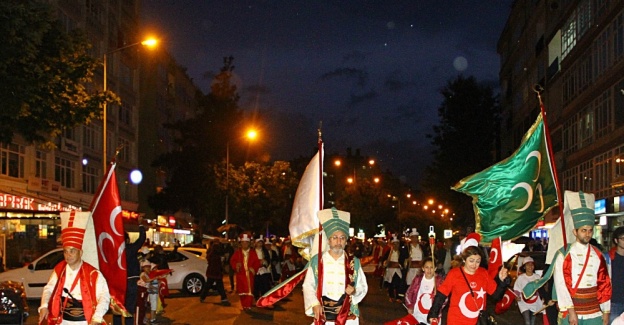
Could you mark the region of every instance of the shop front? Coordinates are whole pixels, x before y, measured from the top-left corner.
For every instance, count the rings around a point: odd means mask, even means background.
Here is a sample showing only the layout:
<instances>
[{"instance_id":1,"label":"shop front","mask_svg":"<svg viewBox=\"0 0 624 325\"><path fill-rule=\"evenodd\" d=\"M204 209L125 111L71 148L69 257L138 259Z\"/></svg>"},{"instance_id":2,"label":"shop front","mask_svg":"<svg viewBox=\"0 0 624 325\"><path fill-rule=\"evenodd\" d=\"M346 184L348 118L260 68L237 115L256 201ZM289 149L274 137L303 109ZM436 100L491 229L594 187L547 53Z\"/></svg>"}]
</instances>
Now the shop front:
<instances>
[{"instance_id":1,"label":"shop front","mask_svg":"<svg viewBox=\"0 0 624 325\"><path fill-rule=\"evenodd\" d=\"M29 263L36 258L57 246L60 236L61 225L60 212L75 210L82 211L83 208L62 202L50 202L42 199L3 193L0 192L0 252L2 256L3 265L7 268L17 268Z\"/></svg>"}]
</instances>

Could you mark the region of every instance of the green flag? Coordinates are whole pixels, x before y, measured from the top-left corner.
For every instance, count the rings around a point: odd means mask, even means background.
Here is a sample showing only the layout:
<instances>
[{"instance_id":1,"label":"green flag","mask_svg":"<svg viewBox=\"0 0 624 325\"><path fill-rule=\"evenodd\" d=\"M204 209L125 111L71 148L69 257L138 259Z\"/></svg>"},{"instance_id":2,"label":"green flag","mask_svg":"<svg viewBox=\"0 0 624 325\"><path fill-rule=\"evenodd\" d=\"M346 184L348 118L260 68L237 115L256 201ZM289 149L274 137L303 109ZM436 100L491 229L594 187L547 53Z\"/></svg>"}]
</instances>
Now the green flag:
<instances>
[{"instance_id":1,"label":"green flag","mask_svg":"<svg viewBox=\"0 0 624 325\"><path fill-rule=\"evenodd\" d=\"M502 240L509 240L520 236L534 227L539 219L557 204L557 194L546 141L543 121L541 113L536 121L525 135L519 148L508 158L480 172L465 178L458 182L452 189L470 195L473 199L473 204L476 220L476 232L482 236L482 242L488 243L500 236Z\"/></svg>"}]
</instances>

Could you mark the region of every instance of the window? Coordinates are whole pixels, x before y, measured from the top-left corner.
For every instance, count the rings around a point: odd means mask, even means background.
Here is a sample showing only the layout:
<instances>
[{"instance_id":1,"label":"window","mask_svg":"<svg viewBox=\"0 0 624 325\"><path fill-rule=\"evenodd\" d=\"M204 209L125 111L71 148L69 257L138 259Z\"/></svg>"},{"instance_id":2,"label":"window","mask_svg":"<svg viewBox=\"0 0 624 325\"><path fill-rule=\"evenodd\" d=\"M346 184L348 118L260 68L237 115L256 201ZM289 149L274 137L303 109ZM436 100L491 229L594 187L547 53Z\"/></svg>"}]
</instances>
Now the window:
<instances>
[{"instance_id":1,"label":"window","mask_svg":"<svg viewBox=\"0 0 624 325\"><path fill-rule=\"evenodd\" d=\"M132 146L131 142L127 139L120 137L119 140L119 152L118 157L119 161L128 162L132 161L131 160L130 154L132 151Z\"/></svg>"},{"instance_id":2,"label":"window","mask_svg":"<svg viewBox=\"0 0 624 325\"><path fill-rule=\"evenodd\" d=\"M75 186L74 181L75 167L76 163L70 160L56 156L55 161L55 181L60 182L61 186L71 189Z\"/></svg>"},{"instance_id":3,"label":"window","mask_svg":"<svg viewBox=\"0 0 624 325\"><path fill-rule=\"evenodd\" d=\"M1 149L1 160L0 171L2 175L18 178L24 178L24 167L25 147L20 145L14 144L2 144Z\"/></svg>"},{"instance_id":4,"label":"window","mask_svg":"<svg viewBox=\"0 0 624 325\"><path fill-rule=\"evenodd\" d=\"M88 193L95 194L98 186L98 178L99 180L98 173L99 169L92 166L87 165L82 167L82 192Z\"/></svg>"},{"instance_id":5,"label":"window","mask_svg":"<svg viewBox=\"0 0 624 325\"><path fill-rule=\"evenodd\" d=\"M96 151L101 151L101 142L102 128L93 124L83 126L83 144L84 148L87 148Z\"/></svg>"},{"instance_id":6,"label":"window","mask_svg":"<svg viewBox=\"0 0 624 325\"><path fill-rule=\"evenodd\" d=\"M37 177L43 179L47 179L47 153L43 152L44 151L37 150L35 156L35 177Z\"/></svg>"},{"instance_id":7,"label":"window","mask_svg":"<svg viewBox=\"0 0 624 325\"><path fill-rule=\"evenodd\" d=\"M132 127L133 119L133 111L132 106L131 106L127 104L123 104L123 105L119 107L119 119L120 123L130 127Z\"/></svg>"},{"instance_id":8,"label":"window","mask_svg":"<svg viewBox=\"0 0 624 325\"><path fill-rule=\"evenodd\" d=\"M592 108L591 110L591 105L587 106L579 115L579 123L577 124L578 128L578 142L579 148L585 147L593 142L594 116Z\"/></svg>"}]
</instances>

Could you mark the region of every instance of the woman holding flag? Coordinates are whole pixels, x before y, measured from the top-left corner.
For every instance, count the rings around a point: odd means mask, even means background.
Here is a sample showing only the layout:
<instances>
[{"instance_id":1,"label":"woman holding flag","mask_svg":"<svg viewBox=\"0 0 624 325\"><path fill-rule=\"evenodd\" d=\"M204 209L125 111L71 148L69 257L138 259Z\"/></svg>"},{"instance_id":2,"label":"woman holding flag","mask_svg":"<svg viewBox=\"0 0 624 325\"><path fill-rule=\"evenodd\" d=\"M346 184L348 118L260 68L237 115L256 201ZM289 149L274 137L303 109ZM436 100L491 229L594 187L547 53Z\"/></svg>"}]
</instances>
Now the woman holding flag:
<instances>
[{"instance_id":1,"label":"woman holding flag","mask_svg":"<svg viewBox=\"0 0 624 325\"><path fill-rule=\"evenodd\" d=\"M446 299L450 296L450 305L448 313L447 324L460 325L472 325L476 324L480 311L486 309L486 305L487 295L490 294L495 301L500 300L505 292L510 282L507 269L502 267L494 280L489 276L487 270L479 266L481 262L481 251L479 247L475 246L468 246L464 245L464 249L460 256L462 261L462 265L451 269L443 283L437 287L437 293L427 317L430 323L435 320L438 316Z\"/></svg>"}]
</instances>

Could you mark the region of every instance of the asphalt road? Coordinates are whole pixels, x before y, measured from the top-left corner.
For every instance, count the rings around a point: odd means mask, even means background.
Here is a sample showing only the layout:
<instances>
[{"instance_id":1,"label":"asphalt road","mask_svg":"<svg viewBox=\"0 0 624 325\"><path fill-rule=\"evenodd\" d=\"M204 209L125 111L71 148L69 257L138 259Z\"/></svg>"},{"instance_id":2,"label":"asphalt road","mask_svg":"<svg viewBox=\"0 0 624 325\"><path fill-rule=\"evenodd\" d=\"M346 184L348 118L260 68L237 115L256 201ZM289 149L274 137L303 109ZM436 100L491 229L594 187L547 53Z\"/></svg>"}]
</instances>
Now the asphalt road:
<instances>
[{"instance_id":1,"label":"asphalt road","mask_svg":"<svg viewBox=\"0 0 624 325\"><path fill-rule=\"evenodd\" d=\"M235 293L227 293L232 306L220 306L220 296L209 296L204 303L200 303L198 297L185 295L173 290L167 301L167 306L164 313L158 317L159 324L164 325L238 324L243 325L268 324L311 324L311 319L303 314L303 301L301 285L298 285L290 296L277 303L274 309L255 308L248 312L242 311L238 297ZM360 305L361 315L360 324L381 324L404 316L408 313L402 304L389 302L385 290L379 289L379 280L367 276L369 288L369 293ZM516 305L512 307L507 313L497 316L497 320L500 325L519 325L524 323ZM27 319L25 324L37 324L38 317L37 313L38 301L33 300L29 301L31 315ZM107 315L105 319L110 325L112 322L112 315ZM225 276L224 280L226 289L230 289L229 282ZM541 318L538 318L537 325L542 325Z\"/></svg>"}]
</instances>

